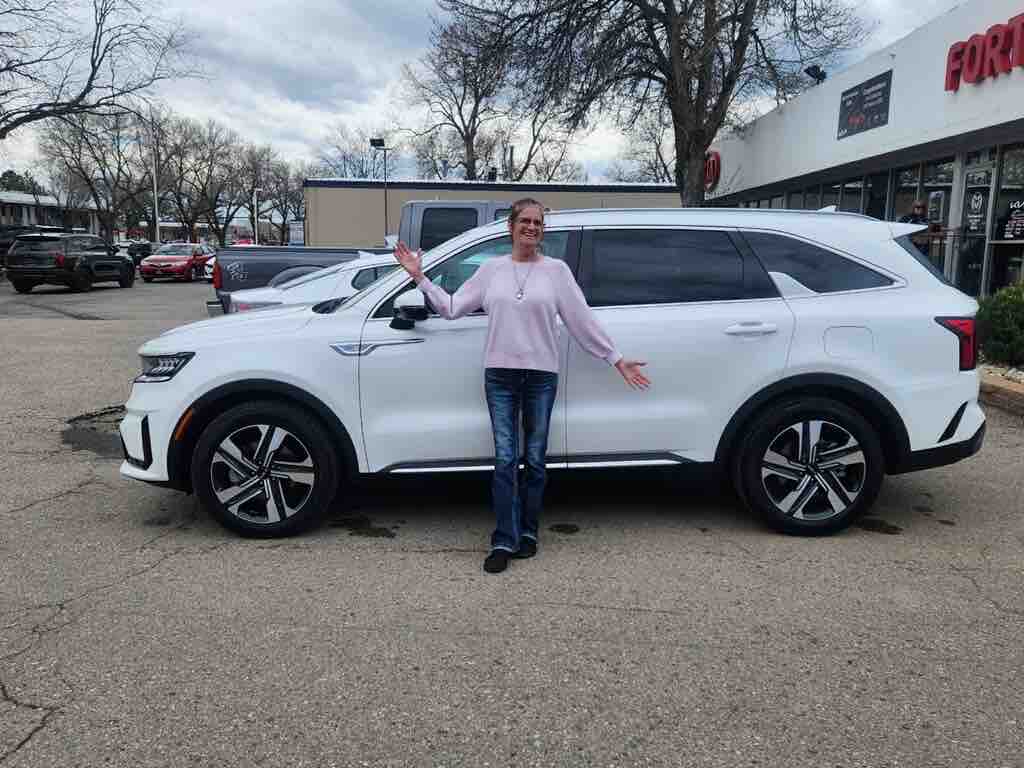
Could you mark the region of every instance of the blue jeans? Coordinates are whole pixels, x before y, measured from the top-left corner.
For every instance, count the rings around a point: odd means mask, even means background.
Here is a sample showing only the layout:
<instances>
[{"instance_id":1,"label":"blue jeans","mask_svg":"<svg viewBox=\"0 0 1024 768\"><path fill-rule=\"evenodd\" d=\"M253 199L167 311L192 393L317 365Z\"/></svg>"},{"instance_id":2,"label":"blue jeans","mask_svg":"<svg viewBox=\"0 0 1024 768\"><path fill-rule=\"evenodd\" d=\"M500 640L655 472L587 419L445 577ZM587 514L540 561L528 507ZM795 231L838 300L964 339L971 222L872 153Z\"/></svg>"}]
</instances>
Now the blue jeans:
<instances>
[{"instance_id":1,"label":"blue jeans","mask_svg":"<svg viewBox=\"0 0 1024 768\"><path fill-rule=\"evenodd\" d=\"M487 368L485 372L485 392L492 425L495 447L495 467L492 485L493 506L496 516L496 527L491 538L491 548L517 552L524 537L537 541L539 520L546 480L545 460L551 414L557 391L558 374L544 371L519 369ZM520 414L525 436L525 471L519 472L520 455L519 434Z\"/></svg>"}]
</instances>

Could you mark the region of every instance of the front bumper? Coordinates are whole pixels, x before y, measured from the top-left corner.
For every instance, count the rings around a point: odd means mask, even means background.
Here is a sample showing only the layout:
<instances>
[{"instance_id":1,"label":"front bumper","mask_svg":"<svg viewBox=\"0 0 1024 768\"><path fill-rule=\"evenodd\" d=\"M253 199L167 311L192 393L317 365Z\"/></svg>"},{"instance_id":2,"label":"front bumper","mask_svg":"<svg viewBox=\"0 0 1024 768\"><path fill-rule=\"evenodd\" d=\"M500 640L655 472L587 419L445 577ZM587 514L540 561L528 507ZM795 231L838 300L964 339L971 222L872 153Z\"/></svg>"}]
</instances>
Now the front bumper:
<instances>
[{"instance_id":1,"label":"front bumper","mask_svg":"<svg viewBox=\"0 0 1024 768\"><path fill-rule=\"evenodd\" d=\"M147 265L140 265L140 271L143 277L184 277L192 267L187 265L182 266L164 267L155 267Z\"/></svg>"},{"instance_id":2,"label":"front bumper","mask_svg":"<svg viewBox=\"0 0 1024 768\"><path fill-rule=\"evenodd\" d=\"M206 305L207 313L209 317L217 317L225 314L224 308L219 300L207 300Z\"/></svg>"}]
</instances>

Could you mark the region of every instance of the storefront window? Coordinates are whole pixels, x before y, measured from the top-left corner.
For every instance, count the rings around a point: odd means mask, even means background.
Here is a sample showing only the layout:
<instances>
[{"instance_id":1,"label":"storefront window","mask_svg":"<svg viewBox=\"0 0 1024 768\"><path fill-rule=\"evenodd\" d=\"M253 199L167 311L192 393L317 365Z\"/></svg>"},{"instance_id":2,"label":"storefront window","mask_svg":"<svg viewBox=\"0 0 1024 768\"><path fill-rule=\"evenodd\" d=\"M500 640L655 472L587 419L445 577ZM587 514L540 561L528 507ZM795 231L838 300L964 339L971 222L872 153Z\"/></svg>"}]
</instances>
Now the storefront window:
<instances>
[{"instance_id":1,"label":"storefront window","mask_svg":"<svg viewBox=\"0 0 1024 768\"><path fill-rule=\"evenodd\" d=\"M787 194L787 208L794 210L801 210L803 207L803 191L794 191Z\"/></svg>"},{"instance_id":2,"label":"storefront window","mask_svg":"<svg viewBox=\"0 0 1024 768\"><path fill-rule=\"evenodd\" d=\"M760 201L759 206L761 208L770 208L771 206L771 201L768 199L764 199Z\"/></svg>"},{"instance_id":3,"label":"storefront window","mask_svg":"<svg viewBox=\"0 0 1024 768\"><path fill-rule=\"evenodd\" d=\"M920 166L915 165L907 168L900 169L896 171L894 204L893 209L893 216L897 221L905 216L909 216L912 212L913 204L918 197L918 189L920 170Z\"/></svg>"},{"instance_id":4,"label":"storefront window","mask_svg":"<svg viewBox=\"0 0 1024 768\"><path fill-rule=\"evenodd\" d=\"M785 198L782 196L776 196L771 199L771 208L776 209L781 209L785 207Z\"/></svg>"},{"instance_id":5,"label":"storefront window","mask_svg":"<svg viewBox=\"0 0 1024 768\"><path fill-rule=\"evenodd\" d=\"M865 199L865 213L877 219L884 220L886 215L888 195L888 172L873 175L866 178Z\"/></svg>"},{"instance_id":6,"label":"storefront window","mask_svg":"<svg viewBox=\"0 0 1024 768\"><path fill-rule=\"evenodd\" d=\"M833 185L825 185L823 188L823 196L820 207L838 206L840 186L838 183Z\"/></svg>"},{"instance_id":7,"label":"storefront window","mask_svg":"<svg viewBox=\"0 0 1024 768\"><path fill-rule=\"evenodd\" d=\"M843 184L843 190L840 205L840 210L845 212L860 213L861 209L861 192L863 183L861 179L849 180Z\"/></svg>"},{"instance_id":8,"label":"storefront window","mask_svg":"<svg viewBox=\"0 0 1024 768\"><path fill-rule=\"evenodd\" d=\"M954 158L949 158L926 164L924 168L923 187L925 200L927 207L927 215L930 222L937 222L945 226L949 224L949 211L954 169Z\"/></svg>"},{"instance_id":9,"label":"storefront window","mask_svg":"<svg viewBox=\"0 0 1024 768\"><path fill-rule=\"evenodd\" d=\"M990 294L1005 286L1020 282L1024 257L1024 145L1006 147L1003 154L1003 163L1000 186L996 196L992 237L992 259L989 273L988 290Z\"/></svg>"},{"instance_id":10,"label":"storefront window","mask_svg":"<svg viewBox=\"0 0 1024 768\"><path fill-rule=\"evenodd\" d=\"M821 207L820 198L820 186L815 186L805 190L804 201L804 208L807 210L816 210Z\"/></svg>"}]
</instances>

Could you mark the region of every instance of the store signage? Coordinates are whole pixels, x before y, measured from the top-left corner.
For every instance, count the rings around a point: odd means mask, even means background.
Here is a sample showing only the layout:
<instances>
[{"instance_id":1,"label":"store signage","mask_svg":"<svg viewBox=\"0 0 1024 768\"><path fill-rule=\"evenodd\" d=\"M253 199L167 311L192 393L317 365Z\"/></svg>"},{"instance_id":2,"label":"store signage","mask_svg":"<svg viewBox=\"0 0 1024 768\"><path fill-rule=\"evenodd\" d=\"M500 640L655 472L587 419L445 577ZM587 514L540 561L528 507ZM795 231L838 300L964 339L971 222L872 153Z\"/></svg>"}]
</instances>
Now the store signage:
<instances>
[{"instance_id":1,"label":"store signage","mask_svg":"<svg viewBox=\"0 0 1024 768\"><path fill-rule=\"evenodd\" d=\"M1011 201L1009 205L1008 215L998 221L994 234L994 239L1001 240L1024 240L1024 200L1019 200L1015 201Z\"/></svg>"},{"instance_id":2,"label":"store signage","mask_svg":"<svg viewBox=\"0 0 1024 768\"><path fill-rule=\"evenodd\" d=\"M945 83L945 91L957 91L962 81L971 84L977 84L988 78L994 78L1001 74L1009 74L1012 68L1024 65L1024 13L1011 18L1006 24L997 24L989 28L986 33L973 35L967 40L953 43L948 50Z\"/></svg>"},{"instance_id":3,"label":"store signage","mask_svg":"<svg viewBox=\"0 0 1024 768\"><path fill-rule=\"evenodd\" d=\"M988 189L969 191L966 197L965 205L964 218L967 231L972 232L984 232L986 221L988 198Z\"/></svg>"},{"instance_id":4,"label":"store signage","mask_svg":"<svg viewBox=\"0 0 1024 768\"><path fill-rule=\"evenodd\" d=\"M839 113L838 140L869 130L883 126L888 124L892 77L892 69L842 93Z\"/></svg>"},{"instance_id":5,"label":"store signage","mask_svg":"<svg viewBox=\"0 0 1024 768\"><path fill-rule=\"evenodd\" d=\"M705 157L704 180L705 190L709 192L714 190L717 186L719 182L721 173L721 157L719 152L715 151L709 151Z\"/></svg>"}]
</instances>

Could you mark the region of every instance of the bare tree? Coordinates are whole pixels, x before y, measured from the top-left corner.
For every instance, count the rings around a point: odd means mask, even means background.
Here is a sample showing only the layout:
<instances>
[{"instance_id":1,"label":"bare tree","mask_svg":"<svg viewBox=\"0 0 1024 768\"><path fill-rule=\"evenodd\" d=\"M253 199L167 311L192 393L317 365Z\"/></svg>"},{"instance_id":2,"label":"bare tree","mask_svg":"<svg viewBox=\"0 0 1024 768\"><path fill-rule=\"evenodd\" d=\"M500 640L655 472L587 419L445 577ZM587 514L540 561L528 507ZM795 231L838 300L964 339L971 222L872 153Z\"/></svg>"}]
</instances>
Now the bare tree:
<instances>
[{"instance_id":1,"label":"bare tree","mask_svg":"<svg viewBox=\"0 0 1024 768\"><path fill-rule=\"evenodd\" d=\"M512 0L438 0L456 23L486 29L511 50L511 66L520 79L529 79L534 91L565 106L561 115L567 127L581 126L597 112L613 113L623 127L631 125L648 110L666 108L672 119L675 160L674 175L683 205L698 205L704 201L703 168L705 153L737 102L768 95L784 101L807 82L801 73L810 62L829 67L841 53L863 42L868 32L852 0Z\"/></svg>"},{"instance_id":2,"label":"bare tree","mask_svg":"<svg viewBox=\"0 0 1024 768\"><path fill-rule=\"evenodd\" d=\"M643 116L633 128L626 132L628 143L626 150L614 160L607 174L612 180L626 182L673 183L675 176L675 148L671 118L664 109Z\"/></svg>"},{"instance_id":3,"label":"bare tree","mask_svg":"<svg viewBox=\"0 0 1024 768\"><path fill-rule=\"evenodd\" d=\"M63 162L60 157L50 157L42 159L41 170L46 190L56 199L59 208L62 225L68 227L72 225L73 217L73 212L84 208L91 198L89 189L82 179Z\"/></svg>"},{"instance_id":4,"label":"bare tree","mask_svg":"<svg viewBox=\"0 0 1024 768\"><path fill-rule=\"evenodd\" d=\"M182 26L147 10L148 3L137 0L90 0L88 18L83 18L83 4L66 0L0 0L0 141L22 126L53 118L107 114L124 111L126 103L160 81L188 73L184 61L186 37Z\"/></svg>"},{"instance_id":5,"label":"bare tree","mask_svg":"<svg viewBox=\"0 0 1024 768\"><path fill-rule=\"evenodd\" d=\"M320 167L307 164L292 164L282 160L271 164L268 187L265 192L270 210L272 224L278 231L279 241L283 246L288 243L289 223L304 219L304 192L303 183L308 176L316 175Z\"/></svg>"},{"instance_id":6,"label":"bare tree","mask_svg":"<svg viewBox=\"0 0 1024 768\"><path fill-rule=\"evenodd\" d=\"M398 149L397 142L389 130L373 131L358 127L352 128L339 123L321 147L319 154L320 162L325 172L339 177L365 179L380 179L384 177L384 165L383 152L371 147L370 138L384 138L389 148L393 145ZM398 152L388 154L388 175L393 177L396 166Z\"/></svg>"},{"instance_id":7,"label":"bare tree","mask_svg":"<svg viewBox=\"0 0 1024 768\"><path fill-rule=\"evenodd\" d=\"M63 117L48 124L40 142L40 153L57 175L67 174L69 186L79 185L87 191L100 217L105 236L109 241L126 208L144 191L147 179L137 132L131 115L123 113L108 115L95 115L83 114Z\"/></svg>"},{"instance_id":8,"label":"bare tree","mask_svg":"<svg viewBox=\"0 0 1024 768\"><path fill-rule=\"evenodd\" d=\"M427 124L418 130L411 131L415 138L436 135L433 144L419 146L445 150L436 156L449 159L448 169L461 168L465 180L477 180L492 160L498 141L494 131L488 129L509 115L510 110L499 98L507 83L508 63L504 48L493 45L489 36L479 34L480 27L463 22L444 25L436 21L431 36L431 47L416 67L404 66L403 75L411 100L427 108ZM456 154L450 152L456 145L461 150Z\"/></svg>"}]
</instances>

